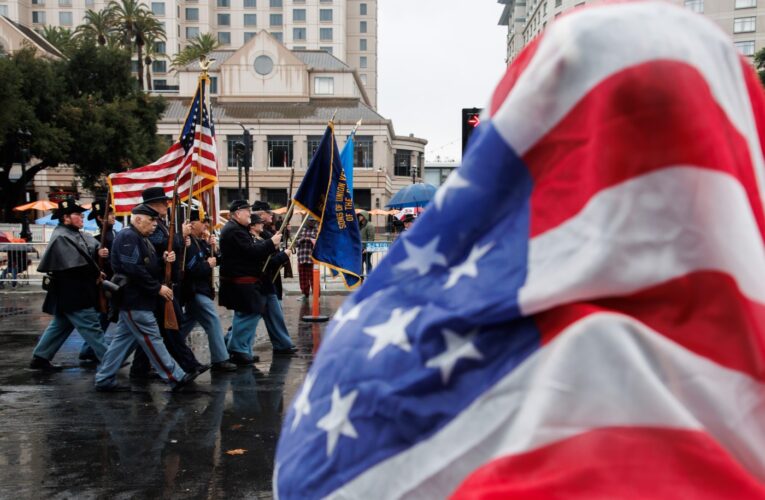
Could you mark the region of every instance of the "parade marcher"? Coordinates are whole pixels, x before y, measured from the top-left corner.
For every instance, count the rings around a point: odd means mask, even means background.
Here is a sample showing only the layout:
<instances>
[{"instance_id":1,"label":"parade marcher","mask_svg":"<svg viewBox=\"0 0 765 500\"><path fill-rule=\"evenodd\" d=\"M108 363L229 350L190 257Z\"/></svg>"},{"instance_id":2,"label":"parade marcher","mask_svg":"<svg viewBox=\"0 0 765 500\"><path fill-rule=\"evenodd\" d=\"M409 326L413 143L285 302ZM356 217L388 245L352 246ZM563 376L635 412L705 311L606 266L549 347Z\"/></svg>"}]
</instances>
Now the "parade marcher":
<instances>
[{"instance_id":1,"label":"parade marcher","mask_svg":"<svg viewBox=\"0 0 765 500\"><path fill-rule=\"evenodd\" d=\"M306 224L298 235L296 242L298 269L300 287L304 300L308 300L311 293L312 282L313 264L311 257L318 233L316 220L312 218L306 222ZM310 215L305 216L310 218Z\"/></svg>"},{"instance_id":2,"label":"parade marcher","mask_svg":"<svg viewBox=\"0 0 765 500\"><path fill-rule=\"evenodd\" d=\"M263 229L260 235L262 239L269 239L277 232L277 228L275 224L274 217L269 203L262 201L253 201L252 211L262 219L263 223ZM277 275L272 283L276 294L279 300L282 300L283 296L283 288L280 274ZM285 244L287 242L286 236L283 232L282 236L282 240ZM273 274L270 278L274 278Z\"/></svg>"},{"instance_id":3,"label":"parade marcher","mask_svg":"<svg viewBox=\"0 0 765 500\"><path fill-rule=\"evenodd\" d=\"M118 302L119 318L114 337L103 359L95 380L97 390L106 392L130 390L129 386L119 385L116 380L116 375L123 361L138 345L162 379L169 383L175 392L196 378L200 372L185 372L169 353L162 338L155 314L159 304L173 300L173 290L162 284L164 269L164 260L173 263L177 257L173 251L158 254L147 238L156 229L159 213L146 205L139 205L132 210L133 216L129 227L119 233L115 239L111 261L114 272L126 277L126 283L122 287Z\"/></svg>"},{"instance_id":4,"label":"parade marcher","mask_svg":"<svg viewBox=\"0 0 765 500\"><path fill-rule=\"evenodd\" d=\"M106 199L95 200L92 204L91 211L88 215L88 220L95 220L100 231L93 237L100 243L105 230L104 247L111 252L112 247L116 232L114 228L116 219L112 212L109 213L108 220L104 221L106 215L107 203ZM79 356L79 360L85 362L97 362L97 359L92 348L85 342L82 346ZM99 310L99 317L101 326L104 333L104 343L108 345L109 341L109 337L107 330L110 324L109 311L105 312ZM105 275L105 279L111 279L113 272L111 268L110 259L104 257L102 271Z\"/></svg>"},{"instance_id":5,"label":"parade marcher","mask_svg":"<svg viewBox=\"0 0 765 500\"><path fill-rule=\"evenodd\" d=\"M155 313L161 334L168 351L186 373L207 371L210 366L201 364L196 358L177 330L169 330L165 329L164 312L164 303L158 303ZM155 210L158 214L156 229L147 237L157 254L161 255L168 249L169 229L165 221L168 213L168 201L170 201L161 187L146 188L142 193L143 204ZM131 377L137 379L151 378L149 361L142 351L137 351L131 367ZM189 223L184 222L182 235L176 235L173 244L173 251L177 254L182 255L184 246L184 238L190 234L191 227ZM173 305L175 310L176 318L183 318L179 300L180 290L173 290ZM178 284L181 267L179 259L172 266L172 279L174 284Z\"/></svg>"},{"instance_id":6,"label":"parade marcher","mask_svg":"<svg viewBox=\"0 0 765 500\"><path fill-rule=\"evenodd\" d=\"M213 269L217 264L217 256L212 253L211 246L204 236L207 232L206 226L200 219L200 211L192 210L190 216L191 227L190 244L186 253L184 292L185 311L184 318L180 331L182 337L186 338L196 323L201 324L208 337L210 356L213 371L235 371L238 367L228 361L229 357L223 337L223 332L214 301L215 293L212 282Z\"/></svg>"},{"instance_id":7,"label":"parade marcher","mask_svg":"<svg viewBox=\"0 0 765 500\"><path fill-rule=\"evenodd\" d=\"M288 356L294 354L297 350L289 336L288 330L284 319L283 312L274 281L280 279L279 270L289 259L290 251L277 251L271 254L266 267L260 289L266 297L266 306L263 316L269 338L273 347L273 354L277 356ZM271 236L269 232L265 231L263 221L258 214L253 214L251 220L250 231L256 241L262 241Z\"/></svg>"},{"instance_id":8,"label":"parade marcher","mask_svg":"<svg viewBox=\"0 0 765 500\"><path fill-rule=\"evenodd\" d=\"M371 258L372 254L366 251L366 243L375 240L375 227L371 224L368 211L361 210L357 217L360 230L362 245L362 263L365 267L364 275L367 276L371 273L373 267L372 265Z\"/></svg>"},{"instance_id":9,"label":"parade marcher","mask_svg":"<svg viewBox=\"0 0 765 500\"><path fill-rule=\"evenodd\" d=\"M248 229L251 221L251 206L247 200L233 200L229 207L229 220L221 231L220 243L221 257L219 304L234 311L231 334L227 346L232 362L238 365L252 364L260 359L252 354L252 342L258 322L265 309L267 299L260 291L260 284L262 280L262 268L268 256L275 251L281 241L282 235L278 233L268 240L256 242L251 236Z\"/></svg>"},{"instance_id":10,"label":"parade marcher","mask_svg":"<svg viewBox=\"0 0 765 500\"><path fill-rule=\"evenodd\" d=\"M96 308L98 301L98 286L102 277L95 260L99 255L108 256L108 249L99 249L99 243L91 236L81 231L84 223L82 213L86 210L77 204L73 198L67 198L60 203L52 218L59 219L59 224L54 231L47 248L41 259L38 271L48 274L46 287L47 293L43 306L43 311L54 316L34 350L30 369L56 370L61 368L50 361L75 328L93 349L97 359L102 360L106 349L103 340L103 333Z\"/></svg>"}]
</instances>

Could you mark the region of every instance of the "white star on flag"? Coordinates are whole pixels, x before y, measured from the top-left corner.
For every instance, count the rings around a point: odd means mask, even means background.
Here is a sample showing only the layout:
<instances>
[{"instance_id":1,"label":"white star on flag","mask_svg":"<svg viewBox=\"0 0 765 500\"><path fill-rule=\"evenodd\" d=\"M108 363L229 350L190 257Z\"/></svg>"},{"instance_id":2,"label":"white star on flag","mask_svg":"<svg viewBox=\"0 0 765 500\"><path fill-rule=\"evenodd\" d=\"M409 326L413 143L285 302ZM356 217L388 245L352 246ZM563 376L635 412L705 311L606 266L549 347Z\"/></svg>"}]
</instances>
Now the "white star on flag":
<instances>
[{"instance_id":1,"label":"white star on flag","mask_svg":"<svg viewBox=\"0 0 765 500\"><path fill-rule=\"evenodd\" d=\"M368 354L368 359L371 359L382 350L389 345L394 345L407 352L411 352L411 347L406 333L406 329L419 313L422 307L415 307L404 313L404 308L395 308L388 320L384 323L363 329L363 333L374 337L374 343Z\"/></svg>"},{"instance_id":2,"label":"white star on flag","mask_svg":"<svg viewBox=\"0 0 765 500\"><path fill-rule=\"evenodd\" d=\"M436 208L440 210L447 194L451 190L455 190L467 187L471 184L467 180L460 176L458 171L454 171L447 179L441 187L436 193L434 197L434 203Z\"/></svg>"},{"instance_id":3,"label":"white star on flag","mask_svg":"<svg viewBox=\"0 0 765 500\"><path fill-rule=\"evenodd\" d=\"M426 362L426 367L440 369L444 386L448 383L451 374L460 359L470 359L479 360L483 359L483 355L479 352L473 343L473 341L479 330L472 330L466 337L462 337L452 330L444 329L442 331L446 345L446 350L442 353L432 358Z\"/></svg>"},{"instance_id":4,"label":"white star on flag","mask_svg":"<svg viewBox=\"0 0 765 500\"><path fill-rule=\"evenodd\" d=\"M327 338L332 336L341 329L349 322L358 319L361 311L368 303L384 293L384 290L380 290L364 300L355 305L346 312L345 310L345 306L338 311L333 317L329 327L328 328Z\"/></svg>"},{"instance_id":5,"label":"white star on flag","mask_svg":"<svg viewBox=\"0 0 765 500\"><path fill-rule=\"evenodd\" d=\"M454 286L462 276L474 278L478 276L478 269L476 263L482 257L495 245L491 242L482 247L475 246L466 260L462 263L454 267L449 270L450 275L443 289L448 289Z\"/></svg>"},{"instance_id":6,"label":"white star on flag","mask_svg":"<svg viewBox=\"0 0 765 500\"><path fill-rule=\"evenodd\" d=\"M355 390L341 398L339 387L335 385L333 390L331 407L330 412L323 417L317 424L319 428L327 432L327 457L331 456L338 441L340 434L352 438L357 438L357 433L349 418L349 414L359 391Z\"/></svg>"},{"instance_id":7,"label":"white star on flag","mask_svg":"<svg viewBox=\"0 0 765 500\"><path fill-rule=\"evenodd\" d=\"M417 271L418 275L423 276L429 272L430 268L436 265L447 266L447 261L445 255L436 252L440 238L438 235L429 243L423 247L419 247L411 243L406 239L403 240L404 247L408 257L403 261L394 266L395 269L404 270L412 269Z\"/></svg>"},{"instance_id":8,"label":"white star on flag","mask_svg":"<svg viewBox=\"0 0 765 500\"><path fill-rule=\"evenodd\" d=\"M300 393L294 403L295 414L292 426L292 430L295 430L303 416L306 416L310 414L311 408L310 402L308 397L313 385L315 381L315 376L308 374L305 380Z\"/></svg>"}]
</instances>

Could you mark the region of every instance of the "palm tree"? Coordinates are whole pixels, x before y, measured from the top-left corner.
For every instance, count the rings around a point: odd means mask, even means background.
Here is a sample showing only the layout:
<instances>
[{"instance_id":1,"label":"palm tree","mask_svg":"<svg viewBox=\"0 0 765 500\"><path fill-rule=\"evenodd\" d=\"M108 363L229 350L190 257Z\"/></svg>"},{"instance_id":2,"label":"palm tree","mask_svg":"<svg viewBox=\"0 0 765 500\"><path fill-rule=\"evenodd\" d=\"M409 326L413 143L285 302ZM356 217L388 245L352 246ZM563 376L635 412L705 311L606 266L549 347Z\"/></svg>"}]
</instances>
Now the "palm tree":
<instances>
[{"instance_id":1,"label":"palm tree","mask_svg":"<svg viewBox=\"0 0 765 500\"><path fill-rule=\"evenodd\" d=\"M84 19L84 23L77 27L74 33L78 36L94 38L100 46L104 46L111 38L115 30L115 18L113 10L107 7L97 12L90 9L87 10Z\"/></svg>"},{"instance_id":2,"label":"palm tree","mask_svg":"<svg viewBox=\"0 0 765 500\"><path fill-rule=\"evenodd\" d=\"M107 8L113 12L115 22L116 30L119 34L122 45L132 52L134 42L138 58L138 82L141 89L144 89L143 80L144 73L143 68L144 64L142 50L145 43L145 35L137 33L143 24L143 18L149 17L154 18L146 5L142 4L137 0L112 0L109 4Z\"/></svg>"},{"instance_id":3,"label":"palm tree","mask_svg":"<svg viewBox=\"0 0 765 500\"><path fill-rule=\"evenodd\" d=\"M166 41L166 34L163 26L161 22L157 20L150 11L140 16L135 24L135 41L137 56L139 63L139 85L144 90L144 80L143 76L145 64L151 65L151 58L147 56L143 56L144 47L147 47L147 52L153 52L153 46L157 41ZM151 87L149 80L147 87L149 90Z\"/></svg>"},{"instance_id":4,"label":"palm tree","mask_svg":"<svg viewBox=\"0 0 765 500\"><path fill-rule=\"evenodd\" d=\"M49 43L55 47L65 55L69 56L76 45L76 41L73 35L73 32L67 28L46 25L43 29L42 35Z\"/></svg>"},{"instance_id":5,"label":"palm tree","mask_svg":"<svg viewBox=\"0 0 765 500\"><path fill-rule=\"evenodd\" d=\"M159 59L166 59L167 57L165 53L156 51L157 42L165 40L164 39L157 39L147 40L145 48L145 55L144 60L146 75L146 82L147 90L153 90L152 77L152 62Z\"/></svg>"},{"instance_id":6,"label":"palm tree","mask_svg":"<svg viewBox=\"0 0 765 500\"><path fill-rule=\"evenodd\" d=\"M209 54L219 47L219 43L216 37L210 33L204 33L198 35L195 39L191 40L189 44L173 58L172 65L176 70Z\"/></svg>"}]
</instances>

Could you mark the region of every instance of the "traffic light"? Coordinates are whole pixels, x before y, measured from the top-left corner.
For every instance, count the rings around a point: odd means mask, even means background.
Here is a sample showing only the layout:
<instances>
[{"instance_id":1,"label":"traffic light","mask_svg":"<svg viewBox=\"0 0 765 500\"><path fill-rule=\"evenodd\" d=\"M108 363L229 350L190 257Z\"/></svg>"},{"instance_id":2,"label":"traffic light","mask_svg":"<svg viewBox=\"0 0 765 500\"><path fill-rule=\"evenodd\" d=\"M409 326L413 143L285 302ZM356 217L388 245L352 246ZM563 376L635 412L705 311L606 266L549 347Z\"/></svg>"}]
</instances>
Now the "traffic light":
<instances>
[{"instance_id":1,"label":"traffic light","mask_svg":"<svg viewBox=\"0 0 765 500\"><path fill-rule=\"evenodd\" d=\"M462 108L462 151L463 157L470 137L474 130L480 123L480 115L483 109L479 108Z\"/></svg>"}]
</instances>

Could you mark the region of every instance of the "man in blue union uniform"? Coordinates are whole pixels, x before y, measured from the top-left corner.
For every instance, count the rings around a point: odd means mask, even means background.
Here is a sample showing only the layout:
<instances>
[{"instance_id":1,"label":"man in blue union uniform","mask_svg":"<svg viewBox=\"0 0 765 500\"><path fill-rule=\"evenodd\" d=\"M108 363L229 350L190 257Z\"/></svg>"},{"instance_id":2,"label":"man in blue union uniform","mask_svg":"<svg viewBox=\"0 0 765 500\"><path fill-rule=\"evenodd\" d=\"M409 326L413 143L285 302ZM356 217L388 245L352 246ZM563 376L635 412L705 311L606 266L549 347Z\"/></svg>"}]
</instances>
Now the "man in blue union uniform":
<instances>
[{"instance_id":1,"label":"man in blue union uniform","mask_svg":"<svg viewBox=\"0 0 765 500\"><path fill-rule=\"evenodd\" d=\"M158 374L176 391L189 383L200 374L196 371L186 373L170 355L163 341L154 312L167 301L173 301L173 290L161 283L165 268L163 260L173 263L176 257L173 251L158 254L148 238L157 228L158 212L146 205L139 205L133 209L130 227L118 233L114 242L111 263L115 274L124 276L127 282L122 288L118 302L119 318L113 341L105 354L95 379L96 389L103 392L130 391L130 386L117 384L116 375L123 361L138 345Z\"/></svg>"}]
</instances>

